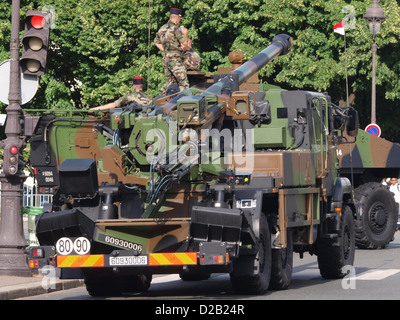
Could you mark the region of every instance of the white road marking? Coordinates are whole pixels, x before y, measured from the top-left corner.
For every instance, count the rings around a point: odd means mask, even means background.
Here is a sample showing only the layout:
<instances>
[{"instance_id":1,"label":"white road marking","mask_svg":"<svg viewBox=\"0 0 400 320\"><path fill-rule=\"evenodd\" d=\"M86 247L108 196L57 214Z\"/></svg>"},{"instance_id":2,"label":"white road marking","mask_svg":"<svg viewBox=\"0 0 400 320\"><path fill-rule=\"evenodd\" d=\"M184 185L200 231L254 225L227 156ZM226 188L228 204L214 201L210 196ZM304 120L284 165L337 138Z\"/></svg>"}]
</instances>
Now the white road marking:
<instances>
[{"instance_id":1,"label":"white road marking","mask_svg":"<svg viewBox=\"0 0 400 320\"><path fill-rule=\"evenodd\" d=\"M356 270L355 280L382 280L398 273L400 273L400 269L373 269L359 273ZM309 280L313 279L322 278L317 267L312 267L304 270L299 271L293 273L293 278L301 280ZM181 280L178 274L171 274L169 275L163 275L153 276L152 284L165 283L173 281L181 281ZM219 277L226 277L226 280L229 280L229 274L212 274L211 278L207 281L220 281L225 279Z\"/></svg>"},{"instance_id":2,"label":"white road marking","mask_svg":"<svg viewBox=\"0 0 400 320\"><path fill-rule=\"evenodd\" d=\"M359 273L356 272L355 276L355 280L382 280L386 278L394 275L400 273L400 269L372 269L367 271ZM304 280L308 280L317 278L321 278L318 268L309 268L295 273L293 273L293 277L299 279Z\"/></svg>"},{"instance_id":3,"label":"white road marking","mask_svg":"<svg viewBox=\"0 0 400 320\"><path fill-rule=\"evenodd\" d=\"M159 283L164 283L172 281L182 281L178 274L171 274L169 275L161 275L153 276L152 283L151 281L152 284ZM230 280L229 279L229 275L227 274L212 274L212 276L206 281L216 281L225 280L224 278L219 278L222 277L226 277L226 280Z\"/></svg>"},{"instance_id":4,"label":"white road marking","mask_svg":"<svg viewBox=\"0 0 400 320\"><path fill-rule=\"evenodd\" d=\"M178 274L172 274L168 275L165 275L154 277L154 275L151 283L153 284L158 283L165 283L165 282L181 280Z\"/></svg>"},{"instance_id":5,"label":"white road marking","mask_svg":"<svg viewBox=\"0 0 400 320\"><path fill-rule=\"evenodd\" d=\"M355 280L382 280L388 277L396 274L400 272L400 269L379 269L375 270L374 269L366 271L360 274L356 274Z\"/></svg>"}]
</instances>

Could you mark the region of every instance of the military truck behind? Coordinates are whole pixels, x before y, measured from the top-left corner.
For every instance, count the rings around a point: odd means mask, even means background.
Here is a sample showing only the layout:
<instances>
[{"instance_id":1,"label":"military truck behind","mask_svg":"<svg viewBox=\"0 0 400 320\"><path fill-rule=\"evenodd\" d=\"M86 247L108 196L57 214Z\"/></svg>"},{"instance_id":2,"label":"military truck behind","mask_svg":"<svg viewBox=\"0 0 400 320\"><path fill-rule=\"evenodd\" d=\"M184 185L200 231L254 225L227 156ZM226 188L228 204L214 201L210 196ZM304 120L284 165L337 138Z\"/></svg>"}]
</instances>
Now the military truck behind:
<instances>
[{"instance_id":1,"label":"military truck behind","mask_svg":"<svg viewBox=\"0 0 400 320\"><path fill-rule=\"evenodd\" d=\"M399 212L399 206L394 200L393 195L386 187L382 185L382 180L388 177L400 177L400 145L375 136L358 128L357 143L346 143L354 139L350 137L345 136L343 143L338 145L338 154L340 170L340 175L349 179L352 183L355 189L355 199L357 203L356 236L356 243L359 248L368 249L379 249L386 248L390 242L394 239L394 234L397 229L397 224Z\"/></svg>"}]
</instances>

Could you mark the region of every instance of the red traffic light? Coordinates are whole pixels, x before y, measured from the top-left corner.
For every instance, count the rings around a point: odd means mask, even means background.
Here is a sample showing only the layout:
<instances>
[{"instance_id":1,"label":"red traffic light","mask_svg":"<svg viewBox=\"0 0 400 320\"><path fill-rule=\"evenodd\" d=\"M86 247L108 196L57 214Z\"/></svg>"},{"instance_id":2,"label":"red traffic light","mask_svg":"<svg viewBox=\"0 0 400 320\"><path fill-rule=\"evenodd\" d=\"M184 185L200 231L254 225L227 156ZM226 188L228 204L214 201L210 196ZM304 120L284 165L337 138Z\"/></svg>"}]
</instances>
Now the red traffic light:
<instances>
[{"instance_id":1,"label":"red traffic light","mask_svg":"<svg viewBox=\"0 0 400 320\"><path fill-rule=\"evenodd\" d=\"M14 155L18 153L18 148L16 146L12 146L10 149L10 153Z\"/></svg>"},{"instance_id":2,"label":"red traffic light","mask_svg":"<svg viewBox=\"0 0 400 320\"><path fill-rule=\"evenodd\" d=\"M43 28L46 22L45 18L43 16L35 15L31 17L31 23L32 27L36 29L40 29Z\"/></svg>"},{"instance_id":3,"label":"red traffic light","mask_svg":"<svg viewBox=\"0 0 400 320\"><path fill-rule=\"evenodd\" d=\"M10 176L14 175L18 173L20 163L19 162L19 151L18 144L15 142L10 142L12 143L7 143L4 148L3 163L2 168L3 166L3 172L8 176Z\"/></svg>"},{"instance_id":4,"label":"red traffic light","mask_svg":"<svg viewBox=\"0 0 400 320\"><path fill-rule=\"evenodd\" d=\"M23 47L22 56L20 61L21 69L24 74L37 75L41 75L45 73L46 69L47 52L49 43L50 25L52 15L48 12L36 11L31 10L27 12L25 20L25 32L22 41Z\"/></svg>"}]
</instances>

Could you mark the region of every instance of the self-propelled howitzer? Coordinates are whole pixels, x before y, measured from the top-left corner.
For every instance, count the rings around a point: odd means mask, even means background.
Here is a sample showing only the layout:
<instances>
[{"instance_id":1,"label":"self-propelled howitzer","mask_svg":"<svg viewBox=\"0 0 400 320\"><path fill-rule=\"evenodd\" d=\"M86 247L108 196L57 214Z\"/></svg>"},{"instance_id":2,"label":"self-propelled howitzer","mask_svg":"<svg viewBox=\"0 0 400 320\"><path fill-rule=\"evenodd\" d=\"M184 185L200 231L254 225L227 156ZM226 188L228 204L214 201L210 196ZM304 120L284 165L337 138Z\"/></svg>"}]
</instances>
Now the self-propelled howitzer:
<instances>
[{"instance_id":1,"label":"self-propelled howitzer","mask_svg":"<svg viewBox=\"0 0 400 320\"><path fill-rule=\"evenodd\" d=\"M56 262L63 275L77 270L83 274L90 295L114 295L123 292L140 292L149 288L153 273L178 273L183 280L206 279L213 273L230 273L233 289L238 292L261 293L269 288L284 289L291 283L293 252L317 254L321 274L326 278L340 278L346 274L342 267L352 264L354 259L354 232L353 221L355 212L349 179L337 175L336 144L339 138L337 123L343 124L343 131L355 126L343 111L337 113L326 94L306 91L286 91L276 87L260 85L259 91L239 91L239 86L271 60L291 50L291 38L286 35L278 35L267 48L231 73L214 75L215 83L205 90L190 88L176 95L159 99L150 107L131 106L99 113L66 112L29 118L38 122L31 139L31 163L36 169L39 186L57 189L52 201L38 219L36 234L41 245L56 246Z\"/></svg>"}]
</instances>

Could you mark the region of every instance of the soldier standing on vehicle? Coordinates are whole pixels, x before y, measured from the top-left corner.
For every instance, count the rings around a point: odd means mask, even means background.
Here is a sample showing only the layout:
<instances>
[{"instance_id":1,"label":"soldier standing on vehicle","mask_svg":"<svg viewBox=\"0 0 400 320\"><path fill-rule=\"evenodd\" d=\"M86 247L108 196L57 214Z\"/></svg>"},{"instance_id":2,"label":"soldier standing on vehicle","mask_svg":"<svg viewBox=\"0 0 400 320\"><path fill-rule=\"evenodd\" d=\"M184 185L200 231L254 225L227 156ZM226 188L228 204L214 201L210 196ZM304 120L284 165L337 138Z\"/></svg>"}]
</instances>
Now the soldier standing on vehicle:
<instances>
[{"instance_id":1,"label":"soldier standing on vehicle","mask_svg":"<svg viewBox=\"0 0 400 320\"><path fill-rule=\"evenodd\" d=\"M146 106L151 104L152 100L150 96L143 92L143 83L144 85L143 77L137 76L132 78L132 83L133 91L126 94L124 96L117 100L108 104L92 108L89 110L106 110L126 106L132 103L136 103L139 106Z\"/></svg>"},{"instance_id":2,"label":"soldier standing on vehicle","mask_svg":"<svg viewBox=\"0 0 400 320\"><path fill-rule=\"evenodd\" d=\"M181 91L184 89L189 88L189 84L187 76L187 71L183 61L183 53L185 48L189 49L189 40L187 36L188 30L184 26L180 26L180 23L182 14L182 10L177 8L171 8L169 21L160 28L156 35L154 42L158 49L164 52L163 60L164 72L167 84L162 88L166 88L175 83L178 85Z\"/></svg>"}]
</instances>

